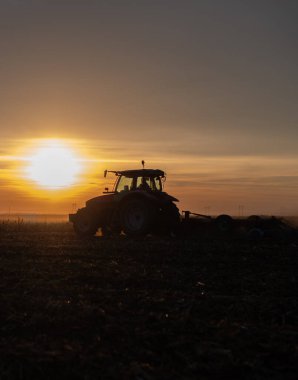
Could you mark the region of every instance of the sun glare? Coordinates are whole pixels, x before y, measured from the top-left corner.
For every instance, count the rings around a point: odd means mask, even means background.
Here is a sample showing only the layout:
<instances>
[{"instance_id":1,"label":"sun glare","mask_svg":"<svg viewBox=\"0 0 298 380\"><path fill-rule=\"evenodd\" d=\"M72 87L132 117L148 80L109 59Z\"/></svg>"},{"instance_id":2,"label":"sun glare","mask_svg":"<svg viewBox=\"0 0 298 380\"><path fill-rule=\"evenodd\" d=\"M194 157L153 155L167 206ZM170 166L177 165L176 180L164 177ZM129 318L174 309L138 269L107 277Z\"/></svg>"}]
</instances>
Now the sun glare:
<instances>
[{"instance_id":1,"label":"sun glare","mask_svg":"<svg viewBox=\"0 0 298 380\"><path fill-rule=\"evenodd\" d=\"M72 149L58 141L50 141L37 149L35 153L28 158L29 164L26 170L26 177L35 182L40 186L44 188L54 190L66 188L74 184L78 175L81 170L81 164Z\"/></svg>"}]
</instances>

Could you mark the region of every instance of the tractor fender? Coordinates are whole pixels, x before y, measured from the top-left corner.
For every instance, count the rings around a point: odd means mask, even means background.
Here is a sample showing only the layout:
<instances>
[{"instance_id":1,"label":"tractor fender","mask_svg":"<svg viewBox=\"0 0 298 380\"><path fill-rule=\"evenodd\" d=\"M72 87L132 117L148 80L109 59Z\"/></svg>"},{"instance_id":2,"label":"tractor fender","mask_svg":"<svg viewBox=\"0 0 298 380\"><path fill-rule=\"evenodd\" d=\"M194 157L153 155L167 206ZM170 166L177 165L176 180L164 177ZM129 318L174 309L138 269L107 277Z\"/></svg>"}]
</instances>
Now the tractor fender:
<instances>
[{"instance_id":1,"label":"tractor fender","mask_svg":"<svg viewBox=\"0 0 298 380\"><path fill-rule=\"evenodd\" d=\"M109 194L107 195L103 195L92 198L87 201L86 202L86 207L93 207L99 205L105 205L113 203L115 195L113 194Z\"/></svg>"},{"instance_id":2,"label":"tractor fender","mask_svg":"<svg viewBox=\"0 0 298 380\"><path fill-rule=\"evenodd\" d=\"M163 192L162 200L166 202L178 202L180 201L176 198L172 196L167 193Z\"/></svg>"}]
</instances>

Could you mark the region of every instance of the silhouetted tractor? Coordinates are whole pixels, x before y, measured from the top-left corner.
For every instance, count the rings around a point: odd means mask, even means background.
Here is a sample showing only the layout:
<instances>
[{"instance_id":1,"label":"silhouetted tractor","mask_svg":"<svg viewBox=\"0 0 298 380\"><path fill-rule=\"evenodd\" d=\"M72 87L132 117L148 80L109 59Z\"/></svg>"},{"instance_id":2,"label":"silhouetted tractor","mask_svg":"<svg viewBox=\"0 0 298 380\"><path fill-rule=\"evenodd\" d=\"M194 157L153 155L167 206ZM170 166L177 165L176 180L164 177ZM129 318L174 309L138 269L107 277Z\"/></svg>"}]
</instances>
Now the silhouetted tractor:
<instances>
[{"instance_id":1,"label":"silhouetted tractor","mask_svg":"<svg viewBox=\"0 0 298 380\"><path fill-rule=\"evenodd\" d=\"M76 214L70 214L69 219L73 224L75 232L80 236L86 237L95 235L100 227L104 236L123 232L129 236L143 236L150 233L155 234L165 234L175 232L180 225L180 216L178 208L174 202L178 202L178 200L163 191L163 183L165 179L165 173L157 169L143 169L136 170L112 171L105 171L105 178L108 173L114 173L116 177L113 191L106 190L103 195L91 199L86 202L86 207L79 209Z\"/></svg>"}]
</instances>

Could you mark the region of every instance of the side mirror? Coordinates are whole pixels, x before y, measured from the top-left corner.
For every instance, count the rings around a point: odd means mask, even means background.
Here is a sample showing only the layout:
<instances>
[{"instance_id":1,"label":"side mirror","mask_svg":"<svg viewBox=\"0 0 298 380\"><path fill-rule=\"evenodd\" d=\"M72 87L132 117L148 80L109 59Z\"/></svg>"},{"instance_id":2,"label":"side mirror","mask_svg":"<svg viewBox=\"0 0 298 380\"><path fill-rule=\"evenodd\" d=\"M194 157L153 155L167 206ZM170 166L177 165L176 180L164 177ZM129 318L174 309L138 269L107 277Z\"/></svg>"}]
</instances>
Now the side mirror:
<instances>
[{"instance_id":1,"label":"side mirror","mask_svg":"<svg viewBox=\"0 0 298 380\"><path fill-rule=\"evenodd\" d=\"M106 178L107 174L107 170L105 170L104 173L104 178Z\"/></svg>"},{"instance_id":2,"label":"side mirror","mask_svg":"<svg viewBox=\"0 0 298 380\"><path fill-rule=\"evenodd\" d=\"M107 188L106 186L105 191L108 192L109 190L108 186Z\"/></svg>"}]
</instances>

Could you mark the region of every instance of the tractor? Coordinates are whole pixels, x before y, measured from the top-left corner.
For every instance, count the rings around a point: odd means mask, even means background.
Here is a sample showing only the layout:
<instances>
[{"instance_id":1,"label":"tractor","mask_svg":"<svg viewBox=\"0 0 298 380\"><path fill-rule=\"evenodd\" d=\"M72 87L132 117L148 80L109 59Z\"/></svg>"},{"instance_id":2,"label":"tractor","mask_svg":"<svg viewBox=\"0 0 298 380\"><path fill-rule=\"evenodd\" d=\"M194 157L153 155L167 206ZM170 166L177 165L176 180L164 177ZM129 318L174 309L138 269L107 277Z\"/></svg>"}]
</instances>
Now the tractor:
<instances>
[{"instance_id":1,"label":"tractor","mask_svg":"<svg viewBox=\"0 0 298 380\"><path fill-rule=\"evenodd\" d=\"M290 226L281 219L273 217L262 217L255 215L245 218L233 218L229 215L223 214L216 217L185 211L180 214L176 204L178 200L164 191L163 187L166 177L164 171L157 169L145 169L143 160L143 169L116 171L104 171L105 178L108 173L113 173L116 177L112 192L107 187L102 195L91 199L86 202L86 206L80 209L74 214L69 214L69 221L73 223L75 233L81 237L93 237L100 228L103 236L119 235L123 233L128 236L133 237L144 236L148 234L164 235L192 236L196 237L203 236L221 237L234 236L245 236L252 240L256 240L266 237L273 237L298 238L298 231Z\"/></svg>"},{"instance_id":2,"label":"tractor","mask_svg":"<svg viewBox=\"0 0 298 380\"><path fill-rule=\"evenodd\" d=\"M108 173L113 173L116 177L113 190L105 189L104 194L91 199L86 202L86 206L80 209L74 214L69 214L69 221L72 222L76 234L82 237L89 237L95 235L99 227L103 236L108 236L112 234L124 234L132 237L141 236L148 234L169 234L174 233L180 227L180 213L175 203L177 199L163 191L163 185L166 177L164 171L157 169L147 169L143 168L144 169L116 171L104 171L105 178Z\"/></svg>"}]
</instances>

